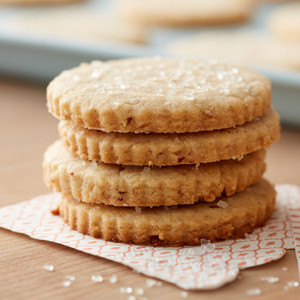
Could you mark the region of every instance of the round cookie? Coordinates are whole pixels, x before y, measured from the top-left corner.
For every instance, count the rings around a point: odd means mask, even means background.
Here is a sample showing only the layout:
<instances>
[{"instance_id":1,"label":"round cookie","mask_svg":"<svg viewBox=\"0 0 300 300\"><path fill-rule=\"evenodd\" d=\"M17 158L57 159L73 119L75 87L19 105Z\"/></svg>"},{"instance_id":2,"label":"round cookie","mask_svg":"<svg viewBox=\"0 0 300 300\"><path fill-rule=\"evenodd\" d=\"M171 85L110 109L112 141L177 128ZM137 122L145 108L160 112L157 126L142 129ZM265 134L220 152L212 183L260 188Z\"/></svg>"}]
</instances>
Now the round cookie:
<instances>
[{"instance_id":1,"label":"round cookie","mask_svg":"<svg viewBox=\"0 0 300 300\"><path fill-rule=\"evenodd\" d=\"M47 185L56 191L71 195L74 198L84 202L120 206L165 206L181 204L192 204L200 200L210 202L222 195L231 195L260 180L265 170L265 149L247 155L241 160L230 160L207 164L201 164L199 169L192 165L187 165L167 167L145 167L114 165L85 161L75 157L71 157L59 140L45 151L43 164L44 178Z\"/></svg>"},{"instance_id":2,"label":"round cookie","mask_svg":"<svg viewBox=\"0 0 300 300\"><path fill-rule=\"evenodd\" d=\"M268 26L272 33L284 41L287 41L300 43L300 2L290 3L279 7L270 14L268 22Z\"/></svg>"},{"instance_id":3,"label":"round cookie","mask_svg":"<svg viewBox=\"0 0 300 300\"><path fill-rule=\"evenodd\" d=\"M107 133L97 130L90 130L78 125L74 125L70 122L66 121L61 121L58 126L61 139L69 152L84 159L102 162L129 165L138 165L142 166L149 165L163 166L167 165L196 164L211 162L230 159L235 157L240 158L247 154L269 146L280 138L280 126L278 114L271 108L265 115L248 123L232 128L214 131L193 133L169 134L149 133L151 134L117 133L113 132Z\"/></svg>"},{"instance_id":4,"label":"round cookie","mask_svg":"<svg viewBox=\"0 0 300 300\"><path fill-rule=\"evenodd\" d=\"M76 68L63 72L50 83L47 89L48 108L51 113L63 120L70 120L75 124L91 129L98 129L104 131L173 133L194 132L227 128L242 124L264 114L269 109L271 98L271 83L267 78L250 70L212 61L205 62L198 59L172 59L156 57L148 58L128 59L105 62L94 62L90 64L82 64Z\"/></svg>"},{"instance_id":5,"label":"round cookie","mask_svg":"<svg viewBox=\"0 0 300 300\"><path fill-rule=\"evenodd\" d=\"M121 17L129 21L141 24L151 25L176 26L205 25L221 25L245 22L250 16L252 12L254 4L253 0L233 0L229 1L219 0L162 0L122 0L118 2L117 11Z\"/></svg>"},{"instance_id":6,"label":"round cookie","mask_svg":"<svg viewBox=\"0 0 300 300\"><path fill-rule=\"evenodd\" d=\"M170 55L214 58L224 62L240 64L246 66L275 70L300 70L300 45L284 43L281 41L261 32L251 30L238 30L229 32L220 31L208 32L192 35L188 37L178 39L165 46L165 51Z\"/></svg>"},{"instance_id":7,"label":"round cookie","mask_svg":"<svg viewBox=\"0 0 300 300\"><path fill-rule=\"evenodd\" d=\"M229 198L220 198L212 203L197 203L193 205L176 207L142 208L120 208L109 206L88 204L76 201L69 196L63 195L61 203L59 207L59 213L70 226L72 228L84 234L88 234L94 237L116 242L120 242L156 246L166 246L199 245L202 239L207 239L213 242L222 239L240 238L244 237L245 233L250 233L255 227L264 225L274 208L275 204L275 190L267 181L261 180L260 182L241 192L236 194Z\"/></svg>"},{"instance_id":8,"label":"round cookie","mask_svg":"<svg viewBox=\"0 0 300 300\"><path fill-rule=\"evenodd\" d=\"M16 18L11 18L7 21L11 32L32 37L36 36L43 39L52 38L50 39L67 41L75 43L88 43L98 47L100 43L103 47L103 42L109 42L136 43L138 44L146 42L148 31L143 27L120 21L109 14L105 11L97 9L85 8L81 6L77 7L70 7L53 7L41 10L29 12L25 14L20 15Z\"/></svg>"}]
</instances>

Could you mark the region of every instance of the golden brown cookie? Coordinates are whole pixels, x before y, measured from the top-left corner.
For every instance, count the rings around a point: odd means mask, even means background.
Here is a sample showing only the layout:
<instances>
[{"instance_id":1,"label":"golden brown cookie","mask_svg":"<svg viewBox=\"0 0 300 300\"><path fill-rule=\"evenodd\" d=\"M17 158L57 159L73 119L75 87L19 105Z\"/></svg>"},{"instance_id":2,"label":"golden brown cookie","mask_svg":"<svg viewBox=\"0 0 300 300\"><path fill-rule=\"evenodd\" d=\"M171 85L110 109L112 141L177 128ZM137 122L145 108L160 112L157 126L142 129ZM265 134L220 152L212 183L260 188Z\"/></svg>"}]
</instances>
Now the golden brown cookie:
<instances>
[{"instance_id":1,"label":"golden brown cookie","mask_svg":"<svg viewBox=\"0 0 300 300\"><path fill-rule=\"evenodd\" d=\"M62 120L69 120L76 124L91 129L98 129L103 131L136 132L181 133L228 128L245 123L263 115L269 109L271 98L271 85L269 80L263 76L250 70L212 61L205 62L198 59L173 59L153 57L149 58L128 59L105 62L94 62L90 64L83 64L76 68L63 72L50 83L47 90L47 95L49 111Z\"/></svg>"},{"instance_id":2,"label":"golden brown cookie","mask_svg":"<svg viewBox=\"0 0 300 300\"><path fill-rule=\"evenodd\" d=\"M240 64L240 65L276 70L300 70L300 45L290 45L272 37L273 36L256 31L240 30L230 32L218 31L202 33L179 39L166 46L166 52L170 55L214 58L223 62Z\"/></svg>"},{"instance_id":3,"label":"golden brown cookie","mask_svg":"<svg viewBox=\"0 0 300 300\"><path fill-rule=\"evenodd\" d=\"M260 118L236 127L222 130L206 132L174 134L169 134L149 133L151 134L117 133L113 132L107 133L97 130L90 130L78 125L74 125L70 122L62 120L59 124L60 137L69 152L84 159L109 163L132 165L154 165L158 166L188 164L197 164L242 157L247 154L269 146L280 138L280 123L278 114L272 108L265 115Z\"/></svg>"},{"instance_id":4,"label":"golden brown cookie","mask_svg":"<svg viewBox=\"0 0 300 300\"><path fill-rule=\"evenodd\" d=\"M117 206L155 206L185 204L192 204L200 200L210 202L224 194L229 196L260 180L265 170L265 150L258 151L247 155L241 160L230 160L207 164L201 164L198 169L192 165L187 165L167 167L138 167L107 164L85 161L75 157L71 157L60 141L56 141L45 153L43 165L45 182L51 188L58 192L70 195L74 198L84 202L106 204Z\"/></svg>"},{"instance_id":5,"label":"golden brown cookie","mask_svg":"<svg viewBox=\"0 0 300 300\"><path fill-rule=\"evenodd\" d=\"M126 20L140 24L155 25L179 26L200 25L220 25L238 23L246 21L250 16L252 12L254 4L254 0L232 0L230 1L218 0L153 0L119 0L117 9L120 15Z\"/></svg>"},{"instance_id":6,"label":"golden brown cookie","mask_svg":"<svg viewBox=\"0 0 300 300\"><path fill-rule=\"evenodd\" d=\"M145 43L147 38L148 32L144 27L133 24L129 24L123 21L116 19L105 11L97 9L85 8L81 6L77 7L57 7L25 13L16 17L12 17L7 20L10 32L32 37L36 36L43 39L60 40L76 43L87 44L91 44L95 47L103 46L103 42L141 43Z\"/></svg>"},{"instance_id":7,"label":"golden brown cookie","mask_svg":"<svg viewBox=\"0 0 300 300\"><path fill-rule=\"evenodd\" d=\"M285 41L300 43L300 2L291 3L280 6L274 11L270 15L268 22L268 26L274 35Z\"/></svg>"},{"instance_id":8,"label":"golden brown cookie","mask_svg":"<svg viewBox=\"0 0 300 300\"><path fill-rule=\"evenodd\" d=\"M207 239L213 242L222 239L240 238L244 237L245 233L250 233L254 227L265 225L264 224L274 209L275 203L275 189L265 180L261 180L260 182L229 198L220 198L212 203L199 203L192 205L174 207L144 208L120 208L109 206L88 204L74 200L69 196L63 195L59 209L59 213L70 226L72 228L84 234L88 234L94 237L110 241L159 246L168 246L197 245L201 244L201 239Z\"/></svg>"}]
</instances>

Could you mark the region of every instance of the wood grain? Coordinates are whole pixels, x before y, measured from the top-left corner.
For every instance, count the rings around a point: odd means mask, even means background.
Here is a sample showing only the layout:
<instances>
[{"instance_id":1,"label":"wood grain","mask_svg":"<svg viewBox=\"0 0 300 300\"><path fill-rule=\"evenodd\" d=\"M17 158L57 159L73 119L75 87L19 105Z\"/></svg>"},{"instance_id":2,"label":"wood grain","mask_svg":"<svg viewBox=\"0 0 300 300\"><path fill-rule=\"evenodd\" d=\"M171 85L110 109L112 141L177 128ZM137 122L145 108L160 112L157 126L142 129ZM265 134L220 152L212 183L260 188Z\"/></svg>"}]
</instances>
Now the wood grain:
<instances>
[{"instance_id":1,"label":"wood grain","mask_svg":"<svg viewBox=\"0 0 300 300\"><path fill-rule=\"evenodd\" d=\"M121 294L119 290L122 286L140 287L144 288L147 299L182 299L180 289L172 285L165 283L160 287L152 288L146 287L146 277L136 273L124 266L102 259L97 258L63 246L31 239L26 236L0 229L0 299L128 299L128 295ZM42 155L47 146L58 138L57 127L57 121L47 113L45 102L45 86L21 82L0 78L0 139L1 143L0 152L0 206L16 203L49 191L43 183L41 167ZM298 273L294 251L287 251L286 255L281 260L262 266L248 269L241 271L241 278L234 282L214 291L198 292L189 292L188 299L241 299L248 298L245 293L248 289L260 287L263 295L254 297L256 299L300 299L300 288L295 288L285 291L284 287L289 280L298 280ZM300 185L300 132L294 129L283 129L281 140L270 149L267 160L268 166L267 177L276 183L290 183ZM277 284L264 283L259 278L264 276L277 276L281 279ZM61 285L66 275L73 275L77 278L70 287L66 288ZM93 283L90 278L95 274L100 274L105 278L103 283ZM42 266L47 263L53 264L56 269L52 272L45 271ZM119 279L116 284L110 284L107 279L113 274L117 274ZM281 267L287 267L289 271L284 271Z\"/></svg>"}]
</instances>

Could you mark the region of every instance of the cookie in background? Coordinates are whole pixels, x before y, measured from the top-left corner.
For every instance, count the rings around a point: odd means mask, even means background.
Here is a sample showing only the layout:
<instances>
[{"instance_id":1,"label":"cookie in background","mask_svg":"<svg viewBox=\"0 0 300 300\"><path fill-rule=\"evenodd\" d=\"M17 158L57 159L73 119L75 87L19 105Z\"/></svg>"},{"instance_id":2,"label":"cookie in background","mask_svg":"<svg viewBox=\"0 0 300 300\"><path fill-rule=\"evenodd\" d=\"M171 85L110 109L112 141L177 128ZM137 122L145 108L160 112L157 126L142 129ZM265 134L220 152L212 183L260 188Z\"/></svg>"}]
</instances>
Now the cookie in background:
<instances>
[{"instance_id":1,"label":"cookie in background","mask_svg":"<svg viewBox=\"0 0 300 300\"><path fill-rule=\"evenodd\" d=\"M126 20L139 24L169 26L182 26L205 25L227 25L246 22L250 18L255 5L253 0L185 0L150 0L121 0L116 2L116 9L121 17Z\"/></svg>"},{"instance_id":2,"label":"cookie in background","mask_svg":"<svg viewBox=\"0 0 300 300\"><path fill-rule=\"evenodd\" d=\"M193 35L189 37L179 39L166 46L166 50L169 54L181 56L189 56L198 57L215 58L221 61L240 64L252 67L264 68L273 70L296 71L300 71L300 45L290 45L282 42L266 33L258 31L239 30L227 32L222 31L206 32Z\"/></svg>"},{"instance_id":3,"label":"cookie in background","mask_svg":"<svg viewBox=\"0 0 300 300\"><path fill-rule=\"evenodd\" d=\"M25 35L32 37L57 39L65 41L80 43L91 43L95 44L103 42L115 42L141 44L146 43L148 31L143 26L139 26L122 21L117 18L109 12L97 8L93 10L86 7L66 7L62 8L52 7L54 8L40 9L24 14L12 17L6 21L7 26L10 26L10 31L18 34L22 33Z\"/></svg>"},{"instance_id":4,"label":"cookie in background","mask_svg":"<svg viewBox=\"0 0 300 300\"><path fill-rule=\"evenodd\" d=\"M291 42L300 43L300 2L296 2L294 3L290 3L279 7L271 13L268 19L268 27L272 34L284 42Z\"/></svg>"}]
</instances>

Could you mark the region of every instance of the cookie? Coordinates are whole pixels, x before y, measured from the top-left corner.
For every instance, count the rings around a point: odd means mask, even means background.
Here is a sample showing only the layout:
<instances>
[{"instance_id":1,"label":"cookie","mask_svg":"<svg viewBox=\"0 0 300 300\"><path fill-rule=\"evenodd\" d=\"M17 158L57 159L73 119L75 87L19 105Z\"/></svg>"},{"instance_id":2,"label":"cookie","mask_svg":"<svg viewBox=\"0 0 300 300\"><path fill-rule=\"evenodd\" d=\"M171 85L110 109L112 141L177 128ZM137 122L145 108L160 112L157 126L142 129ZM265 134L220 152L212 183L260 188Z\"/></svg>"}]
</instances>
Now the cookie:
<instances>
[{"instance_id":1,"label":"cookie","mask_svg":"<svg viewBox=\"0 0 300 300\"><path fill-rule=\"evenodd\" d=\"M287 41L300 43L300 2L290 3L279 7L272 12L271 13L268 20L268 26L271 32L276 36L281 39L285 42Z\"/></svg>"},{"instance_id":2,"label":"cookie","mask_svg":"<svg viewBox=\"0 0 300 300\"><path fill-rule=\"evenodd\" d=\"M229 159L234 158L240 158L244 155L269 146L280 138L280 123L278 114L271 108L265 115L248 123L232 128L215 131L193 133L169 134L149 133L151 134L117 133L113 132L107 133L97 130L90 130L78 125L74 125L70 122L62 120L59 124L60 137L69 152L84 159L109 163L132 165L154 165L158 166L188 164L197 164Z\"/></svg>"},{"instance_id":3,"label":"cookie","mask_svg":"<svg viewBox=\"0 0 300 300\"><path fill-rule=\"evenodd\" d=\"M260 180L265 170L265 150L260 151L249 154L240 160L230 160L207 164L201 164L198 168L192 165L187 165L167 167L138 167L107 164L85 161L71 156L63 146L61 141L56 141L45 153L43 165L45 182L48 186L56 191L69 195L84 202L105 204L117 206L155 206L185 204L192 204L200 200L210 202L223 194L230 195L243 190L248 186Z\"/></svg>"},{"instance_id":4,"label":"cookie","mask_svg":"<svg viewBox=\"0 0 300 300\"><path fill-rule=\"evenodd\" d=\"M227 63L235 63L246 66L276 70L300 70L300 45L291 45L280 41L267 34L259 32L244 30L238 30L225 33L224 31L218 31L196 34L189 37L181 38L165 46L165 51L170 55L214 58Z\"/></svg>"},{"instance_id":5,"label":"cookie","mask_svg":"<svg viewBox=\"0 0 300 300\"><path fill-rule=\"evenodd\" d=\"M174 207L144 208L119 208L110 206L89 204L73 200L70 196L63 195L58 211L71 228L88 235L110 241L157 246L168 246L197 245L201 244L201 239L206 239L213 242L219 240L244 237L245 233L250 233L255 227L264 225L274 208L275 204L275 191L271 184L264 180L229 198L223 197L212 203L199 203L192 205Z\"/></svg>"},{"instance_id":6,"label":"cookie","mask_svg":"<svg viewBox=\"0 0 300 300\"><path fill-rule=\"evenodd\" d=\"M172 59L156 57L148 58L128 59L105 62L94 62L90 64L82 64L76 68L63 72L50 83L47 89L48 108L51 113L63 120L69 120L76 124L91 129L98 129L103 131L136 132L178 133L222 129L237 126L261 116L269 109L271 98L271 83L266 77L246 69L218 63L212 60L207 62L197 59Z\"/></svg>"},{"instance_id":7,"label":"cookie","mask_svg":"<svg viewBox=\"0 0 300 300\"><path fill-rule=\"evenodd\" d=\"M250 16L252 12L254 4L254 1L250 0L233 0L229 1L219 0L166 0L162 1L158 0L120 0L118 4L117 10L121 17L129 21L141 24L152 25L175 26L206 25L221 25L245 22Z\"/></svg>"},{"instance_id":8,"label":"cookie","mask_svg":"<svg viewBox=\"0 0 300 300\"><path fill-rule=\"evenodd\" d=\"M96 10L80 7L71 7L60 8L55 7L50 9L36 11L20 15L16 18L10 18L9 25L11 32L25 35L36 36L43 39L47 38L56 39L77 43L85 44L89 43L95 46L103 45L103 42L139 43L146 43L147 35L148 31L143 27L121 21L101 10Z\"/></svg>"}]
</instances>

